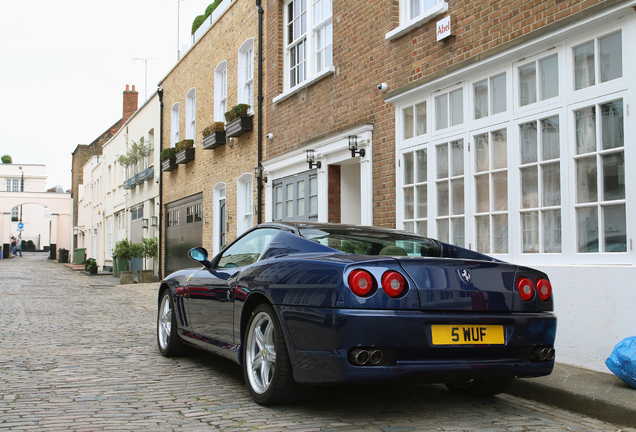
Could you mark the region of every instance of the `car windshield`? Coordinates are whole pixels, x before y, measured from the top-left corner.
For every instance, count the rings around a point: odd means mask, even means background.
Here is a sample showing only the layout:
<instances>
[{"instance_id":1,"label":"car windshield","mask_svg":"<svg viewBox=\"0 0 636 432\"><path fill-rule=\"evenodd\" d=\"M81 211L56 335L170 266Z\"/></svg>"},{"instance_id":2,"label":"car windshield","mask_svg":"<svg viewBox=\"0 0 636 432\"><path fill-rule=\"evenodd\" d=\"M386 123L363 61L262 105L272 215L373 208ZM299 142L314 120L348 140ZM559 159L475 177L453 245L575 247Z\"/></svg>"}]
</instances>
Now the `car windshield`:
<instances>
[{"instance_id":1,"label":"car windshield","mask_svg":"<svg viewBox=\"0 0 636 432\"><path fill-rule=\"evenodd\" d=\"M433 257L441 255L441 249L438 242L428 238L397 231L391 232L358 228L342 228L322 227L300 229L302 236L313 241L340 251L362 255L405 256L422 257Z\"/></svg>"}]
</instances>

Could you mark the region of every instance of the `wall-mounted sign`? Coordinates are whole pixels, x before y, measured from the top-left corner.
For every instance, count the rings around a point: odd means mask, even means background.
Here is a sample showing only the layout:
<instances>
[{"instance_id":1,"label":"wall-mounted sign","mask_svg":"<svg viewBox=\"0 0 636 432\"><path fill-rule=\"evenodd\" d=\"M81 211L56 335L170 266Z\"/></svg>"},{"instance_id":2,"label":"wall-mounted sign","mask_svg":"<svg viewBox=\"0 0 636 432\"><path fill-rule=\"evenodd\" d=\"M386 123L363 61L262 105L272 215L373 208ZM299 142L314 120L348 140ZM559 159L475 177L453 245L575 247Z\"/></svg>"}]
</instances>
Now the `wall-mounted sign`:
<instances>
[{"instance_id":1,"label":"wall-mounted sign","mask_svg":"<svg viewBox=\"0 0 636 432\"><path fill-rule=\"evenodd\" d=\"M17 227L19 230L23 230L24 228L24 224L21 222L20 221L17 225Z\"/></svg>"},{"instance_id":2,"label":"wall-mounted sign","mask_svg":"<svg viewBox=\"0 0 636 432\"><path fill-rule=\"evenodd\" d=\"M439 41L451 36L451 25L450 16L448 16L443 19L437 22L437 41Z\"/></svg>"}]
</instances>

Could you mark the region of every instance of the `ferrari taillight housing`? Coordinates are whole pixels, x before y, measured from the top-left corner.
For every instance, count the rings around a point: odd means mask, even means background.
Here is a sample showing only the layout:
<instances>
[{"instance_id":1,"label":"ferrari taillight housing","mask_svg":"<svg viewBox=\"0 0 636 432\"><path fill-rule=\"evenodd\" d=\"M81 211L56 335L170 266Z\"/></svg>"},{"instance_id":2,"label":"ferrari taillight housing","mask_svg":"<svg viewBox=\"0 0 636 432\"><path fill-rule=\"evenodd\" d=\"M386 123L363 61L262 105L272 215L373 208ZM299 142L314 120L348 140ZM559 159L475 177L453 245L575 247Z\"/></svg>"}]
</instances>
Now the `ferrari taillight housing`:
<instances>
[{"instance_id":1,"label":"ferrari taillight housing","mask_svg":"<svg viewBox=\"0 0 636 432\"><path fill-rule=\"evenodd\" d=\"M539 296L543 301L546 301L551 297L552 293L552 288L551 284L548 280L541 278L539 280L538 278L536 289Z\"/></svg>"},{"instance_id":2,"label":"ferrari taillight housing","mask_svg":"<svg viewBox=\"0 0 636 432\"><path fill-rule=\"evenodd\" d=\"M529 278L522 277L517 280L517 288L520 294L521 298L525 301L529 301L534 297L535 291L535 287L533 283Z\"/></svg>"},{"instance_id":3,"label":"ferrari taillight housing","mask_svg":"<svg viewBox=\"0 0 636 432\"><path fill-rule=\"evenodd\" d=\"M353 293L357 295L362 297L367 295L372 291L373 285L374 280L372 276L369 272L360 269L356 269L349 274L348 281L349 286Z\"/></svg>"},{"instance_id":4,"label":"ferrari taillight housing","mask_svg":"<svg viewBox=\"0 0 636 432\"><path fill-rule=\"evenodd\" d=\"M381 279L381 284L385 292L388 296L393 298L398 297L403 293L406 287L406 282L404 277L399 273L395 271L386 271L383 275Z\"/></svg>"}]
</instances>

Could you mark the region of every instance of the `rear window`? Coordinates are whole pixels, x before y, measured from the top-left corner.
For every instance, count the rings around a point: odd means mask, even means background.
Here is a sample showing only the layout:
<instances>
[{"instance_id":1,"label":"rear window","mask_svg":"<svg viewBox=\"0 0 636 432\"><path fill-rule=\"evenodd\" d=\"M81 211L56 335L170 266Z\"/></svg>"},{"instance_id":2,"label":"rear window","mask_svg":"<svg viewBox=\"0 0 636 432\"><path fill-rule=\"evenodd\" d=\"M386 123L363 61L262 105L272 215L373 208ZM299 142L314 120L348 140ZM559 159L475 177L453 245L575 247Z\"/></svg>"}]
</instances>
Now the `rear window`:
<instances>
[{"instance_id":1,"label":"rear window","mask_svg":"<svg viewBox=\"0 0 636 432\"><path fill-rule=\"evenodd\" d=\"M441 256L441 248L438 242L432 239L406 233L369 230L350 227L346 229L340 228L311 228L301 229L301 235L308 239L321 244L344 252L362 255L401 256L422 257L436 257Z\"/></svg>"}]
</instances>

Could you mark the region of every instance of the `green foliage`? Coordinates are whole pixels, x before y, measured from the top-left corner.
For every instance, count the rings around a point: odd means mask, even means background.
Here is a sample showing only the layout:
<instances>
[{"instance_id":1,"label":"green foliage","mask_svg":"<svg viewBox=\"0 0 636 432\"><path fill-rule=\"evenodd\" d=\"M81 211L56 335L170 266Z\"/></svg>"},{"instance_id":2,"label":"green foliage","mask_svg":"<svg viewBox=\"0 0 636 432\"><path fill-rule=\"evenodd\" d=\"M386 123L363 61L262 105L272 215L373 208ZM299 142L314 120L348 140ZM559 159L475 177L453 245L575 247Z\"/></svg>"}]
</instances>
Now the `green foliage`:
<instances>
[{"instance_id":1,"label":"green foliage","mask_svg":"<svg viewBox=\"0 0 636 432\"><path fill-rule=\"evenodd\" d=\"M206 20L207 16L203 15L198 15L193 21L191 32L192 36L194 34L203 23Z\"/></svg>"},{"instance_id":2,"label":"green foliage","mask_svg":"<svg viewBox=\"0 0 636 432\"><path fill-rule=\"evenodd\" d=\"M205 13L206 16L210 16L213 12L218 6L222 1L223 0L215 0L214 2L207 6Z\"/></svg>"},{"instance_id":3,"label":"green foliage","mask_svg":"<svg viewBox=\"0 0 636 432\"><path fill-rule=\"evenodd\" d=\"M215 122L203 129L202 134L203 137L210 135L215 132L220 132L225 130L225 126L224 122Z\"/></svg>"},{"instance_id":4,"label":"green foliage","mask_svg":"<svg viewBox=\"0 0 636 432\"><path fill-rule=\"evenodd\" d=\"M223 0L216 0L209 5L206 9L204 14L197 16L194 20L192 25L191 34L193 35L203 23L209 17L222 1Z\"/></svg>"},{"instance_id":5,"label":"green foliage","mask_svg":"<svg viewBox=\"0 0 636 432\"><path fill-rule=\"evenodd\" d=\"M142 238L143 254L145 258L156 258L158 254L158 247L157 249L158 243L156 236L155 238Z\"/></svg>"},{"instance_id":6,"label":"green foliage","mask_svg":"<svg viewBox=\"0 0 636 432\"><path fill-rule=\"evenodd\" d=\"M177 152L176 148L172 147L168 147L170 148L165 148L161 151L160 156L161 161L162 161L175 157Z\"/></svg>"},{"instance_id":7,"label":"green foliage","mask_svg":"<svg viewBox=\"0 0 636 432\"><path fill-rule=\"evenodd\" d=\"M128 239L124 239L118 242L117 242L113 251L113 257L126 261L131 259L133 255L132 254L132 243Z\"/></svg>"},{"instance_id":8,"label":"green foliage","mask_svg":"<svg viewBox=\"0 0 636 432\"><path fill-rule=\"evenodd\" d=\"M130 249L131 258L143 258L144 256L144 249L142 244L138 243L135 243L131 244Z\"/></svg>"},{"instance_id":9,"label":"green foliage","mask_svg":"<svg viewBox=\"0 0 636 432\"><path fill-rule=\"evenodd\" d=\"M88 258L85 262L84 267L85 265L85 270L88 271L90 267L97 267L97 263L95 259L93 258Z\"/></svg>"},{"instance_id":10,"label":"green foliage","mask_svg":"<svg viewBox=\"0 0 636 432\"><path fill-rule=\"evenodd\" d=\"M192 149L194 146L194 140L192 139L186 139L176 143L175 148L176 152L179 152L186 149Z\"/></svg>"},{"instance_id":11,"label":"green foliage","mask_svg":"<svg viewBox=\"0 0 636 432\"><path fill-rule=\"evenodd\" d=\"M141 137L138 142L132 141L132 144L128 150L125 155L118 155L117 160L121 165L126 166L130 166L135 164L144 158L152 154L153 148L151 143L146 143L144 137Z\"/></svg>"},{"instance_id":12,"label":"green foliage","mask_svg":"<svg viewBox=\"0 0 636 432\"><path fill-rule=\"evenodd\" d=\"M10 164L12 163L12 159L10 155L3 155L1 158L2 163L6 164Z\"/></svg>"},{"instance_id":13,"label":"green foliage","mask_svg":"<svg viewBox=\"0 0 636 432\"><path fill-rule=\"evenodd\" d=\"M236 118L243 117L247 116L251 105L245 104L238 104L232 108L224 114L225 118L228 123L236 119Z\"/></svg>"}]
</instances>

